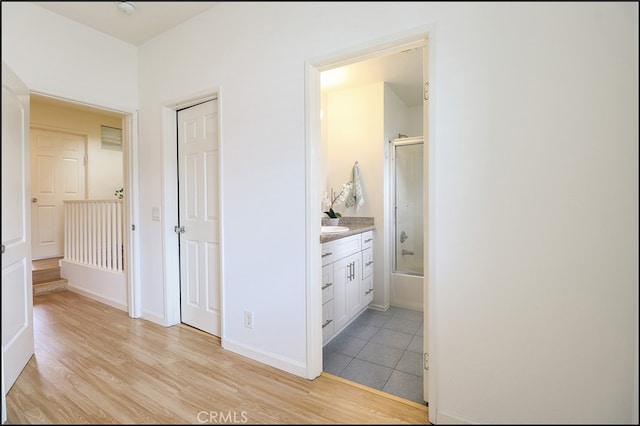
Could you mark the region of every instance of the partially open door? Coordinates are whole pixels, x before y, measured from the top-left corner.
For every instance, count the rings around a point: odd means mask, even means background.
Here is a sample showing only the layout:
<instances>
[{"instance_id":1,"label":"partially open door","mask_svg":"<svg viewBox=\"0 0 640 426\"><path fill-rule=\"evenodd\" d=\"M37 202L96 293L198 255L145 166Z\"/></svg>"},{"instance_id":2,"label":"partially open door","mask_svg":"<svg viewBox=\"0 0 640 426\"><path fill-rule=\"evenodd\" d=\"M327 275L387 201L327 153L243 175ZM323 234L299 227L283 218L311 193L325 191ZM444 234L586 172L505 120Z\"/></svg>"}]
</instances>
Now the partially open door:
<instances>
[{"instance_id":1,"label":"partially open door","mask_svg":"<svg viewBox=\"0 0 640 426\"><path fill-rule=\"evenodd\" d=\"M2 321L3 405L6 392L10 389L34 352L33 306L31 264L29 175L29 90L3 61L2 66L2 248Z\"/></svg>"}]
</instances>

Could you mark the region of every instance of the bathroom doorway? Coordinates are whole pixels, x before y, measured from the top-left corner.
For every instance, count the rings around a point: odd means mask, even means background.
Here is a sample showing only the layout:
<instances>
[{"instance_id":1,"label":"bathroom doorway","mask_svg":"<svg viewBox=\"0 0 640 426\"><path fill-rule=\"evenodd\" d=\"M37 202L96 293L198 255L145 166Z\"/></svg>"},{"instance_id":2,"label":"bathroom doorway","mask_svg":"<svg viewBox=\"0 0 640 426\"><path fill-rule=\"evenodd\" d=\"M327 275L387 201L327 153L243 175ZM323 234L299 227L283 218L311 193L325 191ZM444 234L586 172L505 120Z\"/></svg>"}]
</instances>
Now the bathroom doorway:
<instances>
[{"instance_id":1,"label":"bathroom doorway","mask_svg":"<svg viewBox=\"0 0 640 426\"><path fill-rule=\"evenodd\" d=\"M309 123L312 140L316 139L319 147L311 147L319 152L317 172L310 174L311 195L324 189L327 184L335 186L333 180L339 180L343 177L330 176L333 170L346 168L340 166L336 167L336 163L344 162L350 164L358 160L364 166L360 169L370 177L375 173L374 183L369 188L368 210L358 215L374 217L378 244L374 249L374 253L379 257L377 263L379 270L375 274L377 299L370 305L370 313L377 318L379 313L392 317L396 310L403 310L395 319L395 323L417 320L416 330L411 331L411 339L406 341L406 351L416 334L420 339L420 349L414 354L419 366L420 385L423 389L424 400L428 400L428 369L423 361L426 357L428 342L427 333L422 339L422 331L427 329L427 315L421 311L408 312L404 309L390 306L390 285L392 257L390 240L392 232L389 220L390 190L388 183L390 170L389 151L389 140L398 135L398 131L412 135L424 135L428 131L426 102L427 98L423 89L428 52L426 34L421 34L390 47L393 43L386 44L383 48L370 48L347 59L343 56L334 62L330 61L319 62L309 68L310 74L309 87L311 99L309 117L325 117L316 121L312 119ZM413 92L417 95L419 107L408 114L388 113L368 116L369 126L360 129L370 132L372 127L378 126L378 136L364 138L371 142L370 148L361 146L356 149L350 146L342 145L340 151L343 159L327 159L325 139L332 131L325 126L332 121L326 119L325 102L327 98L325 88L316 86L320 83L325 84L325 74L344 78L343 70L351 67L366 70L366 62L380 61L384 58L399 55L409 55L413 53L420 53L420 66L415 73L419 83ZM377 80L381 84L373 83L365 70L356 81L351 80L351 88L360 92L367 89L362 86L369 86L374 94L371 98L382 106L387 98L393 103L402 103L399 93L403 88L384 80ZM420 228L416 228L415 232L426 234L427 222L424 214L419 217L425 224ZM319 301L315 302L311 297L310 311L312 316L318 311ZM314 377L314 358L310 362L311 370L310 375ZM312 339L312 345L322 348L322 343L316 343L316 339ZM374 103L366 101L363 105L367 109ZM353 119L348 129L355 131ZM312 323L311 334L318 333ZM347 212L347 216L358 216L352 212ZM310 240L317 238L317 234L310 236ZM375 121L384 117L384 123ZM312 213L311 224L316 222ZM356 154L358 158L345 158ZM421 188L426 192L426 182ZM315 199L310 204L314 210ZM392 121L390 126L387 120L389 116ZM362 140L362 134L355 135ZM359 157L365 157L369 162L363 160ZM416 344L411 344L411 349L415 348ZM353 361L359 357L355 353Z\"/></svg>"}]
</instances>

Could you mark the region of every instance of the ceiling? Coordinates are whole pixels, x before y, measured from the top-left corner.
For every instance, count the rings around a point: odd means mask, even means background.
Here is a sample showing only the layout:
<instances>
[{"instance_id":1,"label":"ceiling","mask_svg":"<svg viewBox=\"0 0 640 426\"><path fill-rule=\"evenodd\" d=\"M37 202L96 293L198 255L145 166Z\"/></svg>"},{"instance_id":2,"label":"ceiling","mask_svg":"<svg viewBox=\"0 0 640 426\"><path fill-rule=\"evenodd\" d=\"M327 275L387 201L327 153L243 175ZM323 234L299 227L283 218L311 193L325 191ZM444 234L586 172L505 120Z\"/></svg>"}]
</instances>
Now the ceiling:
<instances>
[{"instance_id":1,"label":"ceiling","mask_svg":"<svg viewBox=\"0 0 640 426\"><path fill-rule=\"evenodd\" d=\"M133 13L125 14L118 9L118 1L100 2L91 1L53 2L31 2L36 5L138 47L160 34L215 6L220 2L158 1L131 2L137 7ZM370 59L342 67L342 80L330 87L323 87L323 90L336 90L383 81L387 82L394 92L410 107L420 105L422 101L422 49L418 48L395 54ZM330 73L335 70L330 70L322 74Z\"/></svg>"},{"instance_id":2,"label":"ceiling","mask_svg":"<svg viewBox=\"0 0 640 426\"><path fill-rule=\"evenodd\" d=\"M132 2L135 6L135 11L128 14L122 12L117 8L119 1L92 1L66 2L49 1L45 2L31 2L34 4L121 40L136 46L140 45L173 27L215 6L219 2L204 2L174 1L158 2L150 1Z\"/></svg>"},{"instance_id":3,"label":"ceiling","mask_svg":"<svg viewBox=\"0 0 640 426\"><path fill-rule=\"evenodd\" d=\"M385 56L376 57L339 68L326 71L321 74L323 91L338 90L369 84L381 81L385 81L398 97L409 107L422 105L422 72L423 48L414 48L405 51ZM327 88L325 76L338 72L337 78L343 79Z\"/></svg>"}]
</instances>

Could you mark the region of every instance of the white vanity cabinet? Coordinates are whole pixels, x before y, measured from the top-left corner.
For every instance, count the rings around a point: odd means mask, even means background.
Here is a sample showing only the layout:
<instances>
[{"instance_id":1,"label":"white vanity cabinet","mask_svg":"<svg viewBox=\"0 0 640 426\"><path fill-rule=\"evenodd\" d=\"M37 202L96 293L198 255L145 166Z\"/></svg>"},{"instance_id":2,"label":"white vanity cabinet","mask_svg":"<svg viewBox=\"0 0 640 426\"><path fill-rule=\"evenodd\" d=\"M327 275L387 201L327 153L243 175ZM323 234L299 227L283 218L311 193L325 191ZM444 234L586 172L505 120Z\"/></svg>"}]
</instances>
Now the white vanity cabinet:
<instances>
[{"instance_id":1,"label":"white vanity cabinet","mask_svg":"<svg viewBox=\"0 0 640 426\"><path fill-rule=\"evenodd\" d=\"M360 290L361 270L361 263L362 261L360 251L344 258L337 260L334 264L334 282L335 286L334 293L334 306L333 311L335 324L334 329L337 331L343 328L360 310L362 306L362 298Z\"/></svg>"},{"instance_id":2,"label":"white vanity cabinet","mask_svg":"<svg viewBox=\"0 0 640 426\"><path fill-rule=\"evenodd\" d=\"M363 305L366 306L373 301L373 231L368 231L361 234L362 256L362 276L360 289L363 299Z\"/></svg>"},{"instance_id":3,"label":"white vanity cabinet","mask_svg":"<svg viewBox=\"0 0 640 426\"><path fill-rule=\"evenodd\" d=\"M362 233L353 235L335 240L322 244L322 298L323 304L322 311L323 343L325 344L345 327L362 312L373 299L373 257L372 248L373 234L371 230Z\"/></svg>"},{"instance_id":4,"label":"white vanity cabinet","mask_svg":"<svg viewBox=\"0 0 640 426\"><path fill-rule=\"evenodd\" d=\"M323 302L322 312L323 324L322 322L323 342L327 341L334 333L334 328L333 317L334 319L333 308L334 289L333 280L333 264L330 263L322 267L322 304Z\"/></svg>"}]
</instances>

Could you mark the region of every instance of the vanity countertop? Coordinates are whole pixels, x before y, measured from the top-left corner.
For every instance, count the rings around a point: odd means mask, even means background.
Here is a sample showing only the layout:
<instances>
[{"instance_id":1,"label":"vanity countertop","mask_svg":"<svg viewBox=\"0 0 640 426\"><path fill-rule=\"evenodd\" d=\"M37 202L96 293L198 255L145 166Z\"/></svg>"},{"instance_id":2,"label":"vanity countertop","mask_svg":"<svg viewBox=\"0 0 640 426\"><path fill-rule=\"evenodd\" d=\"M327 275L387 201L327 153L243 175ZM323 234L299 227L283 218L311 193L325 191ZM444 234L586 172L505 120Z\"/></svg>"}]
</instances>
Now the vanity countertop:
<instances>
[{"instance_id":1,"label":"vanity countertop","mask_svg":"<svg viewBox=\"0 0 640 426\"><path fill-rule=\"evenodd\" d=\"M337 233L326 233L320 235L320 243L324 243L364 232L375 229L373 217L341 217L339 221L339 226L345 226L349 228L348 231ZM325 217L323 219L322 225L326 224Z\"/></svg>"}]
</instances>

